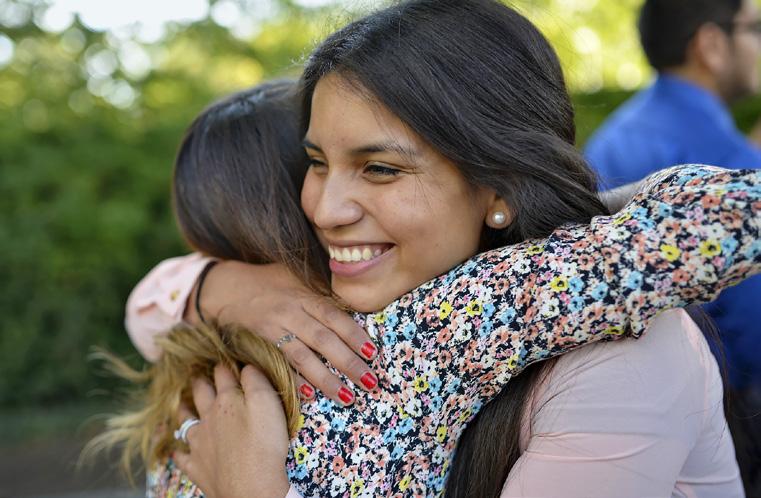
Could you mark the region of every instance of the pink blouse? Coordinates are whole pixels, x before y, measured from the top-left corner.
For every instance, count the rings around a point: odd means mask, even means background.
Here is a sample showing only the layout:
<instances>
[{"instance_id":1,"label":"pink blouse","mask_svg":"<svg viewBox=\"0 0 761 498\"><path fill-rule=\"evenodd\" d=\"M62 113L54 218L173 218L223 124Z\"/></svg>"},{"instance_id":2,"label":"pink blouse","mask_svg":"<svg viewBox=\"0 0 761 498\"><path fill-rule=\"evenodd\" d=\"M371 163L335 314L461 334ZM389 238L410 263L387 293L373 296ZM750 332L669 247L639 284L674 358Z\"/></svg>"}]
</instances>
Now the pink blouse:
<instances>
[{"instance_id":1,"label":"pink blouse","mask_svg":"<svg viewBox=\"0 0 761 498\"><path fill-rule=\"evenodd\" d=\"M683 310L672 310L659 315L641 338L589 345L560 357L547 378L534 393L530 408L526 411L521 438L522 455L510 473L502 492L502 498L528 497L603 498L695 497L700 498L742 498L744 494L731 438L724 415L722 381L717 364L702 333Z\"/></svg>"},{"instance_id":2,"label":"pink blouse","mask_svg":"<svg viewBox=\"0 0 761 498\"><path fill-rule=\"evenodd\" d=\"M524 452L506 481L501 497L544 497L633 498L666 497L731 498L744 496L730 436L723 413L723 389L717 365L700 331L683 311L669 311L657 318L649 329L664 333L647 333L640 339L590 345L560 357L547 379L535 393L527 411L521 443ZM129 298L125 323L133 343L148 360L154 361L161 356L152 340L181 321L186 301L199 274L209 259L196 254L162 262L140 282ZM286 498L300 497L292 487Z\"/></svg>"}]
</instances>

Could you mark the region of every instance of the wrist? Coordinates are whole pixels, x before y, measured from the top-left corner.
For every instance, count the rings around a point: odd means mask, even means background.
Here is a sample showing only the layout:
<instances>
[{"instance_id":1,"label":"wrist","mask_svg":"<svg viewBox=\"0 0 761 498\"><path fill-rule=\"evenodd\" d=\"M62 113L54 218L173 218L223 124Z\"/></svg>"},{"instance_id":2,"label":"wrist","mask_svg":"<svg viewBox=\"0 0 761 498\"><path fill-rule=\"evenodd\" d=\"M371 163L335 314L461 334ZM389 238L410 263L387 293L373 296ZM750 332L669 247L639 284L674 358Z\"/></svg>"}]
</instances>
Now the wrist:
<instances>
[{"instance_id":1,"label":"wrist","mask_svg":"<svg viewBox=\"0 0 761 498\"><path fill-rule=\"evenodd\" d=\"M216 319L222 323L226 322L221 318L222 310L228 307L234 307L265 291L260 288L260 283L270 280L264 274L269 265L256 265L229 260L221 261L208 273L204 282L200 299L200 307L206 320ZM235 322L234 313L228 321Z\"/></svg>"},{"instance_id":2,"label":"wrist","mask_svg":"<svg viewBox=\"0 0 761 498\"><path fill-rule=\"evenodd\" d=\"M220 261L211 261L203 269L198 278L194 289L195 295L194 303L196 314L200 322L208 326L208 322L204 313L201 307L201 296L203 292L203 286L208 275L211 271Z\"/></svg>"}]
</instances>

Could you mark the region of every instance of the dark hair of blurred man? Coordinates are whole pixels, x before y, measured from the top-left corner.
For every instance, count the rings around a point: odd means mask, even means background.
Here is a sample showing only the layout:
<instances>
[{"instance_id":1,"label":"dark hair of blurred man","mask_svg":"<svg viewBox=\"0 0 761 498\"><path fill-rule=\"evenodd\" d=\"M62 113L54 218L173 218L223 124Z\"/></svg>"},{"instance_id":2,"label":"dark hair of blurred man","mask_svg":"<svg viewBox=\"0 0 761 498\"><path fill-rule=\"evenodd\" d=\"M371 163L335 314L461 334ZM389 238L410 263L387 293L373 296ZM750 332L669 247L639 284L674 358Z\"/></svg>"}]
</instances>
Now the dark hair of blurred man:
<instances>
[{"instance_id":1,"label":"dark hair of blurred man","mask_svg":"<svg viewBox=\"0 0 761 498\"><path fill-rule=\"evenodd\" d=\"M694 82L719 96L724 102L730 104L738 99L756 93L761 83L757 66L760 51L759 36L761 28L757 10L753 1L729 0L652 0L645 2L640 14L639 27L641 43L650 64L659 72L671 73Z\"/></svg>"},{"instance_id":2,"label":"dark hair of blurred man","mask_svg":"<svg viewBox=\"0 0 761 498\"><path fill-rule=\"evenodd\" d=\"M639 19L640 39L646 55L658 75L653 85L638 93L613 113L588 142L585 151L588 160L598 172L604 187L611 188L638 180L663 167L686 163L706 163L731 168L761 168L761 148L738 130L727 106L758 92L761 81L758 67L761 56L761 22L755 0L645 0ZM719 328L726 357L730 388L729 412L728 416L748 496L761 497L761 275L723 292L719 298L704 307ZM757 126L751 136L761 136L761 126Z\"/></svg>"}]
</instances>

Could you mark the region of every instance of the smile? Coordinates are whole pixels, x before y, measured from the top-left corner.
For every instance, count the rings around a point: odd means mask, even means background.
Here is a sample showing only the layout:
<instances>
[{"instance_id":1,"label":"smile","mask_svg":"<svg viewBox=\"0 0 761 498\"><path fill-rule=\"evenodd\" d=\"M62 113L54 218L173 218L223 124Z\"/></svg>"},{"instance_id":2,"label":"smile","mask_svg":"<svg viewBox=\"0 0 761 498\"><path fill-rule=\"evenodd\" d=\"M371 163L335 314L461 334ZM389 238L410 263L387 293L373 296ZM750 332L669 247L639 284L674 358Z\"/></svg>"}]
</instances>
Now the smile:
<instances>
[{"instance_id":1,"label":"smile","mask_svg":"<svg viewBox=\"0 0 761 498\"><path fill-rule=\"evenodd\" d=\"M342 263L357 263L370 261L380 256L390 249L392 246L388 244L374 244L370 245L362 245L339 247L341 246L328 245L330 259Z\"/></svg>"},{"instance_id":2,"label":"smile","mask_svg":"<svg viewBox=\"0 0 761 498\"><path fill-rule=\"evenodd\" d=\"M329 245L328 249L330 257L329 267L334 276L344 277L349 278L361 275L385 261L390 250L395 247L393 244L370 244L368 245L361 245L343 246Z\"/></svg>"}]
</instances>

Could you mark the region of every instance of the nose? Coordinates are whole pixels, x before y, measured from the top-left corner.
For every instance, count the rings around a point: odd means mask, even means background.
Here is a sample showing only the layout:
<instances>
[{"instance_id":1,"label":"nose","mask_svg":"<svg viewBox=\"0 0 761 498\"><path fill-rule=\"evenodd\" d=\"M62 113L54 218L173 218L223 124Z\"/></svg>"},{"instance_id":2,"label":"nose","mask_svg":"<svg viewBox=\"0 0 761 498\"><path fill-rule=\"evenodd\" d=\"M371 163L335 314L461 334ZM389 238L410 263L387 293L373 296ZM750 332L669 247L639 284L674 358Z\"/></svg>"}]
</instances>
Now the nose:
<instances>
[{"instance_id":1,"label":"nose","mask_svg":"<svg viewBox=\"0 0 761 498\"><path fill-rule=\"evenodd\" d=\"M355 198L350 175L329 174L323 180L314 212L314 225L323 230L334 230L357 223L363 217L363 209Z\"/></svg>"}]
</instances>

